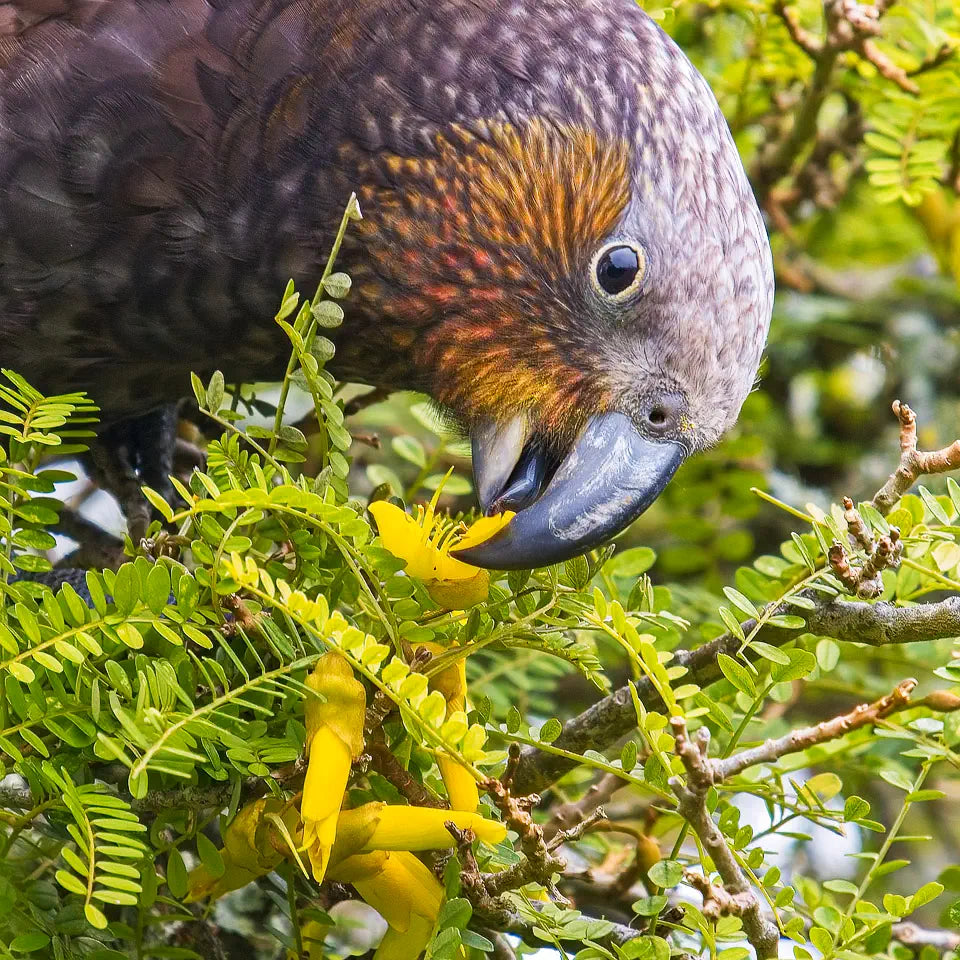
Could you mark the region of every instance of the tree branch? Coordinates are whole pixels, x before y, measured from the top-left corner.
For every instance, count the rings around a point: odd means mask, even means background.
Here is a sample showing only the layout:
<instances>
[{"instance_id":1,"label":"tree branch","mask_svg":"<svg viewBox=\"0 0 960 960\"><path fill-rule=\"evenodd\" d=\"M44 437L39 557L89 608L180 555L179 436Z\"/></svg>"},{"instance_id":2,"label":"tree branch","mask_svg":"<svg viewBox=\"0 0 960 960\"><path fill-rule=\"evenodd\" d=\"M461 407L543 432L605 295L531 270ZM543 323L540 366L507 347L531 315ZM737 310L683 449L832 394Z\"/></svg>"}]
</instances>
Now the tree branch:
<instances>
[{"instance_id":1,"label":"tree branch","mask_svg":"<svg viewBox=\"0 0 960 960\"><path fill-rule=\"evenodd\" d=\"M893 411L900 421L900 460L896 469L874 496L871 503L882 515L887 515L901 498L921 476L943 473L960 468L960 439L939 450L924 452L918 450L917 437L916 414L908 405L897 400L892 405Z\"/></svg>"},{"instance_id":2,"label":"tree branch","mask_svg":"<svg viewBox=\"0 0 960 960\"><path fill-rule=\"evenodd\" d=\"M905 946L920 948L929 946L940 952L953 951L960 949L960 934L951 931L923 929L913 922L902 922L893 925L891 931L893 938Z\"/></svg>"},{"instance_id":3,"label":"tree branch","mask_svg":"<svg viewBox=\"0 0 960 960\"><path fill-rule=\"evenodd\" d=\"M854 730L871 725L895 712L913 705L909 695L918 683L912 678L903 681L889 694L870 704L860 704L852 711L809 727L796 729L780 738L766 741L759 746L741 751L727 758L710 761L715 782L723 781L757 764L771 763L785 755L802 751L818 744L841 737Z\"/></svg>"},{"instance_id":4,"label":"tree branch","mask_svg":"<svg viewBox=\"0 0 960 960\"><path fill-rule=\"evenodd\" d=\"M807 632L845 642L855 642L877 647L927 641L960 636L960 596L950 597L940 602L900 608L887 602L872 603L834 598L827 600L813 590L804 593L816 603L815 609L804 612ZM587 749L602 750L635 729L637 721L629 687L623 686L565 723L563 731L553 746L580 755ZM577 761L529 747L522 752L514 780L517 793L541 792L575 766ZM717 661L718 654L737 655L741 640L729 632L694 650L679 652L670 665L685 666L688 672L684 680L705 687L722 677ZM634 682L638 696L648 709L663 710L663 704L649 680L644 677ZM795 632L767 626L759 630L756 639L780 647L796 636ZM756 626L755 619L743 623L743 630L749 634Z\"/></svg>"},{"instance_id":5,"label":"tree branch","mask_svg":"<svg viewBox=\"0 0 960 960\"><path fill-rule=\"evenodd\" d=\"M877 0L873 4L859 3L854 0L824 0L825 31L823 37L817 37L802 27L797 16L787 5L785 0L775 0L774 11L782 20L791 38L814 62L813 74L803 90L789 123L775 124L764 147L760 150L750 172L750 177L762 205L775 213L778 204L772 202L771 192L776 184L791 171L797 159L815 137L821 108L833 88L834 71L840 55L845 52L852 52L873 64L881 74L907 92L917 94L918 88L908 75L877 47L874 38L881 34L880 19L895 0Z\"/></svg>"},{"instance_id":6,"label":"tree branch","mask_svg":"<svg viewBox=\"0 0 960 960\"><path fill-rule=\"evenodd\" d=\"M678 812L688 822L710 856L723 882L723 890L716 890L706 877L699 877L697 883L704 895L704 915L734 914L741 917L745 933L759 960L777 957L780 936L778 926L763 915L760 902L707 808L707 794L716 781L715 769L708 758L709 730L705 727L698 728L693 741L688 736L685 720L680 717L672 717L670 722L675 738L677 752L687 773L686 783L679 777L672 777L669 783L678 799ZM696 875L687 874L690 881Z\"/></svg>"}]
</instances>

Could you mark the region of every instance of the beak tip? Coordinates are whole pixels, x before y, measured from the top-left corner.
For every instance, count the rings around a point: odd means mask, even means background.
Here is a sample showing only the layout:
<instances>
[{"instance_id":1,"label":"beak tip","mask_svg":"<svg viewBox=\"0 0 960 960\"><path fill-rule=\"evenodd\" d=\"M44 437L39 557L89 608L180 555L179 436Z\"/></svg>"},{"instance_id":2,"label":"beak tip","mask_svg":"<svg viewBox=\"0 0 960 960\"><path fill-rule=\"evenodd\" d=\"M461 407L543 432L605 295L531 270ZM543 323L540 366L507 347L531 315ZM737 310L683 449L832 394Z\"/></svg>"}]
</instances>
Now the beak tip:
<instances>
[{"instance_id":1,"label":"beak tip","mask_svg":"<svg viewBox=\"0 0 960 960\"><path fill-rule=\"evenodd\" d=\"M505 505L519 511L511 523L485 542L461 551L450 551L453 557L471 565L494 570L530 569L554 564L576 557L603 543L622 531L658 497L685 457L686 449L675 441L653 441L641 435L625 415L616 412L595 416L542 495L531 502L517 495L517 502L503 503L514 493L513 488L481 506L487 514ZM526 486L521 492L528 495Z\"/></svg>"}]
</instances>

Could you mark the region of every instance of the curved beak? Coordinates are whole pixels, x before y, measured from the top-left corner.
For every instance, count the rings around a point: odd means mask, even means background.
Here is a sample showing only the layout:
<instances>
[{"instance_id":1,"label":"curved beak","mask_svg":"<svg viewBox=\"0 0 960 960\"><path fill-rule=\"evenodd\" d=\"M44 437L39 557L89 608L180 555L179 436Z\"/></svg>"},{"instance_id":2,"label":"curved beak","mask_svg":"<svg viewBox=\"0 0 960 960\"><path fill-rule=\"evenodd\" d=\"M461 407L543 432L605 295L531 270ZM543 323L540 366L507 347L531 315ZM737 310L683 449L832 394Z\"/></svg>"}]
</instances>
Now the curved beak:
<instances>
[{"instance_id":1,"label":"curved beak","mask_svg":"<svg viewBox=\"0 0 960 960\"><path fill-rule=\"evenodd\" d=\"M511 522L490 540L462 551L451 551L456 558L473 565L493 569L526 569L556 563L575 557L615 536L649 507L666 486L686 456L686 447L675 441L653 441L643 436L625 414L614 412L593 416L540 497L516 515ZM495 497L497 504L513 498Z\"/></svg>"}]
</instances>

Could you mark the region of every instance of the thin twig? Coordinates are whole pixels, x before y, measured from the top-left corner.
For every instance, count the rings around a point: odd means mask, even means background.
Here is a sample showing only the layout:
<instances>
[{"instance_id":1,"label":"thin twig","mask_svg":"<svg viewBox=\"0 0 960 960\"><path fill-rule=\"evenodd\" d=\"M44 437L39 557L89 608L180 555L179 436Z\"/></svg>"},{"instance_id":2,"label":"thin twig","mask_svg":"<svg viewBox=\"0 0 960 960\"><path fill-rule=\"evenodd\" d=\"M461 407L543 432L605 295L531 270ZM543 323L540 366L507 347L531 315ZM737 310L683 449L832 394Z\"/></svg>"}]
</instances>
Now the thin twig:
<instances>
[{"instance_id":1,"label":"thin twig","mask_svg":"<svg viewBox=\"0 0 960 960\"><path fill-rule=\"evenodd\" d=\"M915 679L910 678L903 681L890 693L870 704L860 704L854 710L812 726L793 730L782 737L766 741L759 746L744 750L726 758L709 761L715 783L721 782L757 764L770 763L785 755L802 751L821 743L841 737L854 730L871 725L895 712L911 706L910 694L917 684Z\"/></svg>"},{"instance_id":2,"label":"thin twig","mask_svg":"<svg viewBox=\"0 0 960 960\"><path fill-rule=\"evenodd\" d=\"M939 952L954 951L960 949L960 934L952 931L924 929L911 922L902 922L893 925L891 929L892 937L900 943L906 946L922 948L928 946Z\"/></svg>"},{"instance_id":3,"label":"thin twig","mask_svg":"<svg viewBox=\"0 0 960 960\"><path fill-rule=\"evenodd\" d=\"M623 787L623 781L614 774L606 774L591 786L583 797L577 801L561 804L554 809L551 820L543 826L544 837L549 841L559 832L572 827L581 822L608 801L619 788Z\"/></svg>"},{"instance_id":4,"label":"thin twig","mask_svg":"<svg viewBox=\"0 0 960 960\"><path fill-rule=\"evenodd\" d=\"M908 405L897 400L892 405L893 411L900 421L900 460L896 469L873 497L871 504L884 516L889 513L900 499L922 475L939 474L960 468L960 439L939 450L924 452L919 450L917 444L916 414Z\"/></svg>"}]
</instances>

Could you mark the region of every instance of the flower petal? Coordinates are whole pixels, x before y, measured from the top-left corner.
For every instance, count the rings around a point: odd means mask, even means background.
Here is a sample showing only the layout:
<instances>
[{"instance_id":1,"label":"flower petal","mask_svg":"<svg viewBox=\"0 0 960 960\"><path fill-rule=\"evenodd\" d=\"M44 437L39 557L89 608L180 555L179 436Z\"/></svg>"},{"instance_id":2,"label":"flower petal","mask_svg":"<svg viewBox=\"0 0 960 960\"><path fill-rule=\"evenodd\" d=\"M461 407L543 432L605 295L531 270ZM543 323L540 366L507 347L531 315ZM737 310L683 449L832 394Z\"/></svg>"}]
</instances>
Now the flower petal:
<instances>
[{"instance_id":1,"label":"flower petal","mask_svg":"<svg viewBox=\"0 0 960 960\"><path fill-rule=\"evenodd\" d=\"M370 803L355 809L342 811L340 818L340 830L353 830L352 820L370 818L370 808L377 808L375 826L364 843L363 850L396 850L419 851L453 846L454 841L444 824L451 820L459 829L471 829L479 839L489 843L498 843L506 837L506 826L496 821L488 820L478 813L431 808Z\"/></svg>"},{"instance_id":2,"label":"flower petal","mask_svg":"<svg viewBox=\"0 0 960 960\"><path fill-rule=\"evenodd\" d=\"M477 782L472 773L453 757L442 755L437 758L438 765L446 790L451 808L455 811L474 812L479 804L479 794Z\"/></svg>"},{"instance_id":3,"label":"flower petal","mask_svg":"<svg viewBox=\"0 0 960 960\"><path fill-rule=\"evenodd\" d=\"M344 742L353 760L358 758L364 751L363 727L366 702L363 685L356 679L349 663L339 652L331 651L320 657L313 670L306 679L306 685L319 696L308 698L305 707L305 719L307 730L307 751L310 752L312 738L322 725L329 727Z\"/></svg>"},{"instance_id":4,"label":"flower petal","mask_svg":"<svg viewBox=\"0 0 960 960\"><path fill-rule=\"evenodd\" d=\"M416 960L423 953L431 938L436 919L413 915L407 930L402 932L390 925L373 955L373 960Z\"/></svg>"},{"instance_id":5,"label":"flower petal","mask_svg":"<svg viewBox=\"0 0 960 960\"><path fill-rule=\"evenodd\" d=\"M379 873L390 854L385 851L373 851L366 854L356 854L331 865L327 875L329 879L342 883L353 883L359 880L368 879Z\"/></svg>"},{"instance_id":6,"label":"flower petal","mask_svg":"<svg viewBox=\"0 0 960 960\"><path fill-rule=\"evenodd\" d=\"M504 513L481 518L472 524L460 539L455 549L464 549L478 545L491 537L505 527L516 514L512 511L505 511Z\"/></svg>"},{"instance_id":7,"label":"flower petal","mask_svg":"<svg viewBox=\"0 0 960 960\"><path fill-rule=\"evenodd\" d=\"M353 881L354 888L366 902L380 913L390 926L401 933L405 933L410 929L413 918L418 917L430 920L431 931L443 900L443 889L428 868L411 854L403 851L396 851L389 854L379 871L370 877Z\"/></svg>"},{"instance_id":8,"label":"flower petal","mask_svg":"<svg viewBox=\"0 0 960 960\"><path fill-rule=\"evenodd\" d=\"M368 507L376 522L382 545L399 559L406 561L406 574L421 580L433 578L438 551L424 536L424 528L404 511L388 501L376 501Z\"/></svg>"},{"instance_id":9,"label":"flower petal","mask_svg":"<svg viewBox=\"0 0 960 960\"><path fill-rule=\"evenodd\" d=\"M362 684L357 681L349 664L339 653L331 652L319 658L315 668L306 679L307 686L318 695L308 698L305 708L308 763L300 808L303 825L303 848L307 850L315 879L322 883L330 858L330 854L337 835L337 823L353 760L362 753L365 694Z\"/></svg>"},{"instance_id":10,"label":"flower petal","mask_svg":"<svg viewBox=\"0 0 960 960\"><path fill-rule=\"evenodd\" d=\"M452 756L440 755L437 760L452 810L475 812L479 802L477 782L472 773ZM437 673L430 676L429 687L442 693L447 704L446 717L466 709L466 657L464 656ZM435 643L420 644L436 656L449 649Z\"/></svg>"},{"instance_id":11,"label":"flower petal","mask_svg":"<svg viewBox=\"0 0 960 960\"><path fill-rule=\"evenodd\" d=\"M276 798L261 798L248 804L239 811L224 833L224 846L220 852L225 872L216 879L201 864L190 872L188 879L188 903L208 897L215 899L268 873L280 863L285 854L272 843L272 825L266 817L270 814L280 815L289 829L294 829L295 811L286 808L284 801Z\"/></svg>"},{"instance_id":12,"label":"flower petal","mask_svg":"<svg viewBox=\"0 0 960 960\"><path fill-rule=\"evenodd\" d=\"M324 821L332 816L338 816L347 784L352 761L351 753L343 741L329 726L322 726L312 738L301 804L301 815L306 825L312 821Z\"/></svg>"},{"instance_id":13,"label":"flower petal","mask_svg":"<svg viewBox=\"0 0 960 960\"><path fill-rule=\"evenodd\" d=\"M450 610L465 609L485 601L489 594L489 572L483 569L468 567L472 575L466 578L451 576L445 578L425 581L425 586L430 596L440 607ZM466 565L450 558L445 558L440 565L440 572L449 572L449 565L456 564L466 568Z\"/></svg>"}]
</instances>

